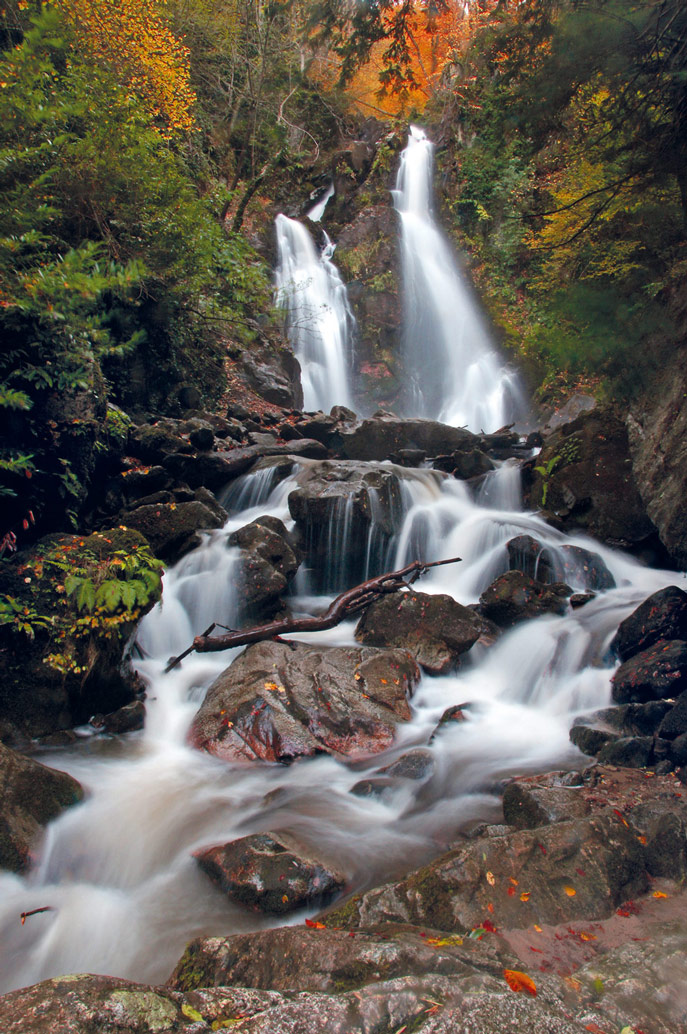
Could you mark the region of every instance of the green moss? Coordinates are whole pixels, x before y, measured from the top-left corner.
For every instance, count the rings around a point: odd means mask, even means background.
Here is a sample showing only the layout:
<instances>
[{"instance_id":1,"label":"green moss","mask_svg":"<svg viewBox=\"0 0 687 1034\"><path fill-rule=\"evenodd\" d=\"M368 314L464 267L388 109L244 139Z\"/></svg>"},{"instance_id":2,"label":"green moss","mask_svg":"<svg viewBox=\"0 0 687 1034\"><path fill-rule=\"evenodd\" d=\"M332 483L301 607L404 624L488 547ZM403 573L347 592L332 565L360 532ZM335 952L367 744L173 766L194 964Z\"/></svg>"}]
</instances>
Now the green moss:
<instances>
[{"instance_id":1,"label":"green moss","mask_svg":"<svg viewBox=\"0 0 687 1034\"><path fill-rule=\"evenodd\" d=\"M361 895L356 895L340 906L323 916L321 920L325 926L331 929L341 928L345 929L356 928L359 924L359 906L361 899Z\"/></svg>"}]
</instances>

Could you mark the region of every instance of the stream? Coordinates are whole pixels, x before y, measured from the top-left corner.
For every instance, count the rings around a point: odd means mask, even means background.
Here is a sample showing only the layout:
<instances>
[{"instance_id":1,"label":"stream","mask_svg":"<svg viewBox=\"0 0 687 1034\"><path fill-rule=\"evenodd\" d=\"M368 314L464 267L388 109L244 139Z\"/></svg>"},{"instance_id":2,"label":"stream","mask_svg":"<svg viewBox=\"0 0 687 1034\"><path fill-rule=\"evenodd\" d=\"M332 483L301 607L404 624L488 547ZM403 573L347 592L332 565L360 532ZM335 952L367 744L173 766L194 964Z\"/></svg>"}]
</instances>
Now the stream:
<instances>
[{"instance_id":1,"label":"stream","mask_svg":"<svg viewBox=\"0 0 687 1034\"><path fill-rule=\"evenodd\" d=\"M231 516L223 529L206 534L203 544L165 573L163 601L142 622L137 638L144 656L136 665L148 685L145 730L120 737L97 736L85 728L75 746L40 751L40 760L79 779L88 798L49 826L38 864L26 877L0 873L0 992L69 972L106 973L146 983L164 982L190 939L201 934L218 936L280 923L235 908L211 884L191 856L195 849L261 831L288 829L345 873L351 893L398 876L443 851L475 820L498 820L500 781L514 774L572 764L582 759L567 737L575 716L608 704L613 663L608 647L619 622L652 592L677 580L674 572L649 569L620 552L579 537L566 537L521 507L518 463L506 461L476 489L434 470L397 468L403 485L400 529L391 539L369 536L367 574L395 569L418 557L429 560L460 556L462 563L431 570L416 586L422 592L447 593L463 604L475 603L481 593L508 565L506 542L527 533L554 551L566 543L593 550L602 557L618 585L563 617L544 617L515 628L489 647L474 646L455 675L423 677L412 700L412 720L401 727L390 751L354 765L325 755L291 765L229 765L186 745L186 732L208 686L240 651L187 657L180 668L164 675L165 663L213 621L232 626L240 605L234 586L238 552L227 544L228 535L262 514L273 514L292 527L287 500L311 461L299 460L285 478L282 467L266 466L235 480L220 500ZM493 430L522 409L522 389L481 332L476 340L467 321L469 378L454 369L429 398L415 400L415 412ZM299 571L290 605L295 612L313 613L335 594L347 548L345 513L330 527L331 557L327 572ZM378 799L351 794L354 784L416 745L426 745L435 759L432 773L420 781L399 779ZM347 356L339 350L323 380L316 355L308 389L318 405L340 378L336 404L348 399ZM442 262L443 253L427 245L429 194L426 190L416 203L424 206L419 244L405 237L413 262ZM423 153L420 171L429 176L429 144L415 130L399 174L407 186L409 166ZM354 623L347 622L332 630L293 638L333 645L354 645ZM451 321L468 296L444 244L450 267ZM468 701L467 722L447 726L429 742L444 710ZM302 236L283 221L279 232L307 252ZM19 913L45 906L53 908L20 925ZM577 591L587 588L582 569L569 581ZM424 334L437 324L428 301ZM307 261L331 263L332 253L319 258L314 248ZM307 913L299 912L290 921L301 924Z\"/></svg>"}]
</instances>

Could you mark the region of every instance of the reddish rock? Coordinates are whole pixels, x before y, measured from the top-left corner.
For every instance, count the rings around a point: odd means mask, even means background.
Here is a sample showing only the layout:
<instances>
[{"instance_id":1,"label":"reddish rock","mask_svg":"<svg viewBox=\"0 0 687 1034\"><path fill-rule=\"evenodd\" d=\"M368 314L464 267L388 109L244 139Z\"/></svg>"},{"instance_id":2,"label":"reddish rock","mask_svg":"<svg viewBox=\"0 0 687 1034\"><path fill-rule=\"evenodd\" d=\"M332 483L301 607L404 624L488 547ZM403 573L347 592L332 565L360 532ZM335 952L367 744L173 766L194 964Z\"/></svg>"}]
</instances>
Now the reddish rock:
<instances>
[{"instance_id":1,"label":"reddish rock","mask_svg":"<svg viewBox=\"0 0 687 1034\"><path fill-rule=\"evenodd\" d=\"M292 848L287 837L269 833L253 835L222 845L196 851L194 855L200 867L209 877L232 901L259 912L274 915L282 915L307 906L324 905L344 887L346 881L344 875L332 871L318 861Z\"/></svg>"},{"instance_id":2,"label":"reddish rock","mask_svg":"<svg viewBox=\"0 0 687 1034\"><path fill-rule=\"evenodd\" d=\"M191 726L190 743L228 761L259 760L284 763L325 752L357 759L376 754L392 745L396 723L410 719L408 697L421 675L416 663L406 651L365 648L318 647L281 641L259 643L249 647L213 684Z\"/></svg>"},{"instance_id":3,"label":"reddish rock","mask_svg":"<svg viewBox=\"0 0 687 1034\"><path fill-rule=\"evenodd\" d=\"M480 596L480 611L489 620L504 628L510 627L522 621L538 617L544 614L564 614L568 609L568 599L572 593L570 586L560 583L546 585L536 581L520 571L514 570L501 575Z\"/></svg>"}]
</instances>

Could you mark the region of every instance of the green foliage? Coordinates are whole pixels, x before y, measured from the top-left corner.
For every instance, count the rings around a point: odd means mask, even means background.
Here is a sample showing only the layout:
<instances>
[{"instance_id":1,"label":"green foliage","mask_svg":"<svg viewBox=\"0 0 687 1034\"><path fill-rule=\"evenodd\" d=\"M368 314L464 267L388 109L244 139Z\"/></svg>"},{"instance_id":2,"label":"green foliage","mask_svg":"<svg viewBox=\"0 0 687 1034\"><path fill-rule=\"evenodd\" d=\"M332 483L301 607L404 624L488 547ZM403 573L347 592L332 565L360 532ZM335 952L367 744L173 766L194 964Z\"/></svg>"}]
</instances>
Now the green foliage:
<instances>
[{"instance_id":1,"label":"green foliage","mask_svg":"<svg viewBox=\"0 0 687 1034\"><path fill-rule=\"evenodd\" d=\"M117 639L137 622L150 606L160 598L162 563L153 556L148 545L135 533L121 530L95 535L85 540L71 537L41 546L33 557L21 567L19 582L22 590L0 597L0 625L34 638L40 632L47 637L45 664L63 673L81 674L85 669L89 639Z\"/></svg>"}]
</instances>

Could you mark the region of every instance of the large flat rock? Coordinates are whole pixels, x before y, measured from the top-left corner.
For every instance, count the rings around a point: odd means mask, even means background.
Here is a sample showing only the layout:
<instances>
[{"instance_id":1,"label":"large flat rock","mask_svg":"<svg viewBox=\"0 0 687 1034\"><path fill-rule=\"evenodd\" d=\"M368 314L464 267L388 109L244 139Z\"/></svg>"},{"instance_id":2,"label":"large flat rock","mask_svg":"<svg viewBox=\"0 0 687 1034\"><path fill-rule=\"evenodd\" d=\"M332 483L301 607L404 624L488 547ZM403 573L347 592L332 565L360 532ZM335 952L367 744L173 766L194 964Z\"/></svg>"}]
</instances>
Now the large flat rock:
<instances>
[{"instance_id":1,"label":"large flat rock","mask_svg":"<svg viewBox=\"0 0 687 1034\"><path fill-rule=\"evenodd\" d=\"M397 724L410 718L408 699L421 674L415 660L404 650L379 650L368 647L321 647L286 641L271 641L252 645L212 684L190 730L190 743L228 761L266 761L286 763L324 752L356 759L373 755L391 746Z\"/></svg>"}]
</instances>

